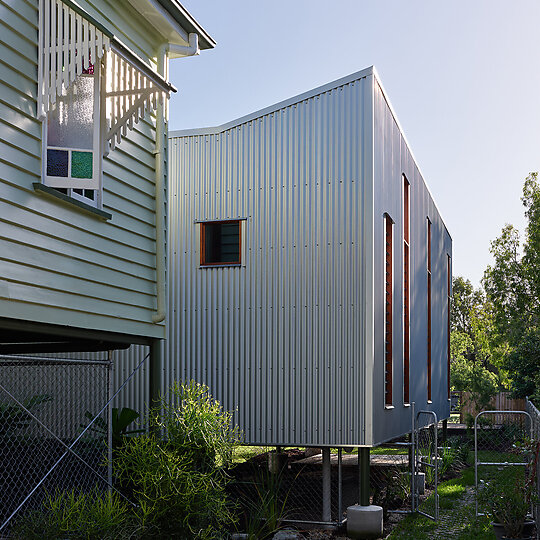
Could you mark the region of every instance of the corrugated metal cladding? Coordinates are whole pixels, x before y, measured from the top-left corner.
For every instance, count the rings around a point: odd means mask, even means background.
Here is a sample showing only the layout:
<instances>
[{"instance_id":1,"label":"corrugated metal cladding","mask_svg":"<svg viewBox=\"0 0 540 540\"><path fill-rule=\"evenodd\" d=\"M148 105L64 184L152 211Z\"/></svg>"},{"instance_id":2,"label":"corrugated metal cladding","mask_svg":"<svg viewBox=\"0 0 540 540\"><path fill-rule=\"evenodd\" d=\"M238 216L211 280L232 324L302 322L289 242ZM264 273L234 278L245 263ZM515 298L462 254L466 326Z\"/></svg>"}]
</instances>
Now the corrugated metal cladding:
<instances>
[{"instance_id":1,"label":"corrugated metal cladding","mask_svg":"<svg viewBox=\"0 0 540 540\"><path fill-rule=\"evenodd\" d=\"M208 384L214 396L229 410L235 410L235 420L243 430L246 443L277 445L352 445L364 442L363 423L364 366L360 339L364 301L358 282L364 265L361 253L363 228L362 221L363 169L371 154L371 124L372 74L368 71L362 75L322 88L215 130L170 139L169 249L170 263L170 317L165 370L167 379L192 379ZM200 221L242 218L242 267L200 268Z\"/></svg>"},{"instance_id":2,"label":"corrugated metal cladding","mask_svg":"<svg viewBox=\"0 0 540 540\"><path fill-rule=\"evenodd\" d=\"M448 256L452 256L452 241L397 122L382 88L376 80L374 87L374 244L375 248L374 271L374 300L375 334L373 416L373 443L385 441L401 434L411 425L411 408L404 404L404 381L403 354L404 348L403 309L403 173L409 182L410 230L410 401L415 403L415 409L435 411L439 419L448 417L451 411L447 391L447 286ZM393 244L393 391L393 410L384 407L384 258L380 246L384 245L383 216L386 212L394 219ZM432 390L431 403L428 402L427 361L427 219L431 221L431 336Z\"/></svg>"},{"instance_id":3,"label":"corrugated metal cladding","mask_svg":"<svg viewBox=\"0 0 540 540\"><path fill-rule=\"evenodd\" d=\"M446 257L451 254L451 241L373 69L368 69L221 127L172 133L170 141L169 198L169 316L162 377L164 390L175 380L194 379L207 384L226 409L235 411L235 420L244 432L246 443L265 445L374 445L411 430L411 408L403 403L403 249L402 245L403 173L410 182L410 360L410 398L418 410L435 410L440 418L448 417L449 407L446 391ZM242 267L200 268L200 221L242 219ZM384 408L384 268L383 215L386 211L394 219L393 288L393 408ZM427 402L427 299L426 218L432 221L432 403ZM133 402L145 405L146 385L132 391ZM122 352L133 366L138 357Z\"/></svg>"}]
</instances>

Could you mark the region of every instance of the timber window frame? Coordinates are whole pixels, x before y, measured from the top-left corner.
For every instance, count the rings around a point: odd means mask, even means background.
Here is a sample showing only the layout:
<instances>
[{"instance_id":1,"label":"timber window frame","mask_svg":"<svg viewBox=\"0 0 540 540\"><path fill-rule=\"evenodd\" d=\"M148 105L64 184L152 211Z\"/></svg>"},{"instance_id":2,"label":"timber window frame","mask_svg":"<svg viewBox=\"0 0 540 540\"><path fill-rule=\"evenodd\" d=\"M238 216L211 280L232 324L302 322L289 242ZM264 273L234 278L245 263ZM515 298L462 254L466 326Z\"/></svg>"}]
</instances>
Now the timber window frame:
<instances>
[{"instance_id":1,"label":"timber window frame","mask_svg":"<svg viewBox=\"0 0 540 540\"><path fill-rule=\"evenodd\" d=\"M393 407L393 289L394 285L393 272L393 230L394 222L388 213L383 214L384 222L384 281L384 381L384 404L387 409Z\"/></svg>"},{"instance_id":2,"label":"timber window frame","mask_svg":"<svg viewBox=\"0 0 540 540\"><path fill-rule=\"evenodd\" d=\"M426 245L427 257L427 344L426 342L427 350L427 401L432 402L432 320L432 267L431 262L432 248L432 223L428 216L427 219L427 232L426 230L427 238Z\"/></svg>"},{"instance_id":3,"label":"timber window frame","mask_svg":"<svg viewBox=\"0 0 540 540\"><path fill-rule=\"evenodd\" d=\"M449 254L447 254L447 397L450 401L451 397L450 374L451 352L451 314L452 292L452 279L451 262L451 258Z\"/></svg>"},{"instance_id":4,"label":"timber window frame","mask_svg":"<svg viewBox=\"0 0 540 540\"><path fill-rule=\"evenodd\" d=\"M200 222L200 268L225 267L238 267L242 265L242 220L237 219L206 221ZM236 232L231 228L232 224L237 227ZM229 229L224 233L224 231L227 227Z\"/></svg>"},{"instance_id":5,"label":"timber window frame","mask_svg":"<svg viewBox=\"0 0 540 540\"><path fill-rule=\"evenodd\" d=\"M410 404L410 203L409 199L410 195L410 185L404 173L402 176L403 182L403 404Z\"/></svg>"}]
</instances>

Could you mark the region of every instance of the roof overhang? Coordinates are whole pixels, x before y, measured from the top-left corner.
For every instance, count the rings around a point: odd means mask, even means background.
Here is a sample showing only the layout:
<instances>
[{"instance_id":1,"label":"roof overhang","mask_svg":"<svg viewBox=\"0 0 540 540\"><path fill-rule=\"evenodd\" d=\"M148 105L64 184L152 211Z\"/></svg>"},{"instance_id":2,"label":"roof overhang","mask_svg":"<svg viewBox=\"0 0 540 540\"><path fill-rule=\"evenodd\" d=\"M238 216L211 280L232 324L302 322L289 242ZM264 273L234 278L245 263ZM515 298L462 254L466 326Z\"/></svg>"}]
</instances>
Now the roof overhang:
<instances>
[{"instance_id":1,"label":"roof overhang","mask_svg":"<svg viewBox=\"0 0 540 540\"><path fill-rule=\"evenodd\" d=\"M181 45L185 46L189 45L189 33L196 33L198 36L200 50L215 48L216 43L206 31L189 13L177 0L127 0L152 26L168 43Z\"/></svg>"}]
</instances>

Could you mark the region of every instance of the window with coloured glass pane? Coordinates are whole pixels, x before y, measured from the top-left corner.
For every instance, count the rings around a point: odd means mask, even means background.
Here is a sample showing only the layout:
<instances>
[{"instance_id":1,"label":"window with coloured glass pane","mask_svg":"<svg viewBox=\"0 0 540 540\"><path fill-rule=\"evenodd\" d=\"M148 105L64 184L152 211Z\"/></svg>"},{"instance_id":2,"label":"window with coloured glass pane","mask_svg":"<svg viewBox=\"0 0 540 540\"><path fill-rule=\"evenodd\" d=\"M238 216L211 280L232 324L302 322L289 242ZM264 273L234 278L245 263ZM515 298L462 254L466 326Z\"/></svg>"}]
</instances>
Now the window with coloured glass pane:
<instances>
[{"instance_id":1,"label":"window with coloured glass pane","mask_svg":"<svg viewBox=\"0 0 540 540\"><path fill-rule=\"evenodd\" d=\"M47 114L46 129L46 150L44 183L73 197L94 205L99 203L99 195L95 189L95 180L100 175L99 128L99 74L91 63L88 68L71 83L68 88L63 87L56 97L56 101Z\"/></svg>"}]
</instances>

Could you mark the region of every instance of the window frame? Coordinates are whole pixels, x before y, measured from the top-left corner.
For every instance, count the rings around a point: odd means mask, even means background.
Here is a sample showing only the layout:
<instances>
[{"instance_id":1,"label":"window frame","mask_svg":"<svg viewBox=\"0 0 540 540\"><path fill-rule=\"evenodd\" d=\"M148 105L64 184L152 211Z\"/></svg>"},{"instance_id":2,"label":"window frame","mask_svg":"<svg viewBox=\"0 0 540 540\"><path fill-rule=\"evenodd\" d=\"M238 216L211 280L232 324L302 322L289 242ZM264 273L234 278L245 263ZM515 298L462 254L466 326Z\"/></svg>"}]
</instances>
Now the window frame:
<instances>
[{"instance_id":1,"label":"window frame","mask_svg":"<svg viewBox=\"0 0 540 540\"><path fill-rule=\"evenodd\" d=\"M394 262L394 221L388 213L383 213L383 222L384 256L383 258L384 270L383 288L384 298L384 324L383 328L384 362L384 375L383 379L384 389L383 395L385 408L393 408L393 359L393 340L394 274L393 268Z\"/></svg>"},{"instance_id":2,"label":"window frame","mask_svg":"<svg viewBox=\"0 0 540 540\"><path fill-rule=\"evenodd\" d=\"M427 293L427 366L427 399L428 403L432 402L432 263L431 259L432 253L432 223L429 217L427 217L426 248Z\"/></svg>"},{"instance_id":3,"label":"window frame","mask_svg":"<svg viewBox=\"0 0 540 540\"><path fill-rule=\"evenodd\" d=\"M229 267L242 267L242 219L237 218L238 219L211 220L199 222L200 228L200 250L199 267L202 268ZM232 223L237 223L238 227L238 249L239 257L238 261L228 262L206 262L205 257L206 254L205 231L206 226L211 225L231 224Z\"/></svg>"},{"instance_id":4,"label":"window frame","mask_svg":"<svg viewBox=\"0 0 540 540\"><path fill-rule=\"evenodd\" d=\"M411 283L410 264L410 183L405 174L402 174L403 184L403 379L403 402L406 406L410 404L410 287Z\"/></svg>"},{"instance_id":5,"label":"window frame","mask_svg":"<svg viewBox=\"0 0 540 540\"><path fill-rule=\"evenodd\" d=\"M92 77L94 81L94 111L93 134L93 143L92 147L93 159L92 184L97 183L97 187L73 187L75 180L84 182L85 179L75 179L71 176L63 177L47 176L47 149L54 149L71 151L80 149L67 147L48 147L48 128L49 116L53 109L50 110L42 121L42 166L41 183L50 188L58 190L71 198L97 208L102 208L102 193L103 189L102 176L102 169L103 157L101 152L103 131L102 121L103 117L102 108L106 105L103 103L102 86L103 69L100 59L94 65L94 74L81 74L76 77ZM94 191L94 199L85 196L83 191ZM69 170L71 166L68 161Z\"/></svg>"}]
</instances>

